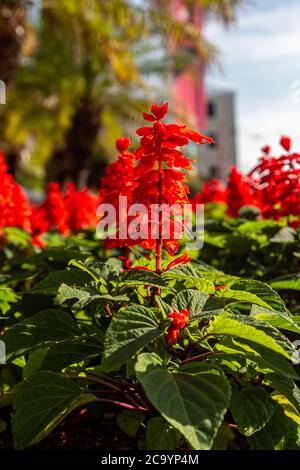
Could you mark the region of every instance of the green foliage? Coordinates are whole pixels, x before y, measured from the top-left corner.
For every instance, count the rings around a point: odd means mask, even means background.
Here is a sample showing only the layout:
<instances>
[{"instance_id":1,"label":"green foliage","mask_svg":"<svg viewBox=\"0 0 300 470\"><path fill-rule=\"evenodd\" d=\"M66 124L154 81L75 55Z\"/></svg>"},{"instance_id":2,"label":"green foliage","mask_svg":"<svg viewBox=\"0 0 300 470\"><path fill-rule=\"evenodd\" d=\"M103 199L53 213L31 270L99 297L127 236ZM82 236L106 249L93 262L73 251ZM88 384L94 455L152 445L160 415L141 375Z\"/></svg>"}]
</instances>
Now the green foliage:
<instances>
[{"instance_id":1,"label":"green foliage","mask_svg":"<svg viewBox=\"0 0 300 470\"><path fill-rule=\"evenodd\" d=\"M96 399L90 394L84 394L80 388L70 381L59 375L49 372L39 372L28 379L24 382L17 395L14 405L15 410L12 422L14 438L15 449L23 449L29 445L38 442L42 439L66 416L75 408Z\"/></svg>"},{"instance_id":2,"label":"green foliage","mask_svg":"<svg viewBox=\"0 0 300 470\"><path fill-rule=\"evenodd\" d=\"M209 450L212 446L213 440L222 421L230 400L230 386L225 377L220 373L216 373L216 370L200 369L196 375L177 372L170 372L164 367L160 358L155 354L144 353L140 355L135 367L137 378L142 384L148 398L155 407L169 423L183 435L195 450Z\"/></svg>"},{"instance_id":3,"label":"green foliage","mask_svg":"<svg viewBox=\"0 0 300 470\"><path fill-rule=\"evenodd\" d=\"M153 311L147 308L140 306L132 306L125 309L119 310L114 316L106 333L104 346L105 346L103 357L102 366L106 372L119 367L141 350L151 342L161 336L166 330L170 323L168 320L163 320L159 323Z\"/></svg>"},{"instance_id":4,"label":"green foliage","mask_svg":"<svg viewBox=\"0 0 300 470\"><path fill-rule=\"evenodd\" d=\"M100 416L106 410L116 415L116 422L134 447L161 450L176 449L265 449L282 450L299 448L300 402L298 367L299 354L293 342L299 339L300 323L294 294L297 290L297 275L275 272L270 286L260 275L255 278L243 277L237 273L227 274L198 260L174 268L159 275L148 269L124 271L118 258L105 258L101 247L94 244L90 234L84 234L76 242L70 238L63 246L57 245L40 252L13 240L8 242L7 251L2 254L1 291L5 313L1 319L4 328L1 338L6 344L6 363L0 371L0 407L14 407L12 424L15 448L23 449L45 438L75 408L93 401L93 411ZM189 309L189 321L172 344L166 339L172 322L169 312ZM244 222L233 229L243 237L251 231L253 240L264 230L277 231L277 223L268 224ZM140 255L137 251L135 255L137 264Z\"/></svg>"}]
</instances>

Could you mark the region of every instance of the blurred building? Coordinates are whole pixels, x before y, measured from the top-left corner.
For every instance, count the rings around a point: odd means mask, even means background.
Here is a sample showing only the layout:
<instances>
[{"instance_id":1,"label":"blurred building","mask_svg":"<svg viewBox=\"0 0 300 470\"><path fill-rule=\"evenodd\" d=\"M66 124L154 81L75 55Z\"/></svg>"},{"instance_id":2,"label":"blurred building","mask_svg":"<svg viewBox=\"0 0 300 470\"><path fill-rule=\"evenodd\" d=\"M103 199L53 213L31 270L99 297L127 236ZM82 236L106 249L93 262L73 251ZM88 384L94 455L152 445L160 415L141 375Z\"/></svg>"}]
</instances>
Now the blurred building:
<instances>
[{"instance_id":1,"label":"blurred building","mask_svg":"<svg viewBox=\"0 0 300 470\"><path fill-rule=\"evenodd\" d=\"M206 123L203 133L214 138L216 144L210 145L205 145L198 147L197 169L200 175L204 178L212 178L217 177L222 179L226 178L231 167L236 164L236 143L235 120L235 96L233 92L227 91L217 91L213 92L207 92L206 99Z\"/></svg>"},{"instance_id":2,"label":"blurred building","mask_svg":"<svg viewBox=\"0 0 300 470\"><path fill-rule=\"evenodd\" d=\"M235 119L234 93L225 91L207 92L205 88L205 69L199 61L196 51L188 40L184 39L173 48L173 54L180 53L190 58L185 67L178 70L173 69L171 78L172 106L179 122L186 123L196 129L202 129L203 133L214 138L216 143L212 145L190 146L191 156L197 160L196 167L202 178L217 178L225 179L231 167L236 164ZM201 32L203 26L203 17L201 7L189 3L185 0L175 0L172 4L172 16L178 21L183 23L189 21Z\"/></svg>"}]
</instances>

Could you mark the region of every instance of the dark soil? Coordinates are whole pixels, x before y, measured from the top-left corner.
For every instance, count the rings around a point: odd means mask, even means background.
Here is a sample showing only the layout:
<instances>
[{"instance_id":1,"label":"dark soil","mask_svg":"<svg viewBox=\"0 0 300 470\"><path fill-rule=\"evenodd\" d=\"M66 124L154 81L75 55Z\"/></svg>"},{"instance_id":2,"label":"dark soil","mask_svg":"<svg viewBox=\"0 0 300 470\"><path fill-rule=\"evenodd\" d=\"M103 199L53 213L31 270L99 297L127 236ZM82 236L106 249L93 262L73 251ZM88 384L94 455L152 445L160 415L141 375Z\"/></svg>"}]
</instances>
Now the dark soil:
<instances>
[{"instance_id":1,"label":"dark soil","mask_svg":"<svg viewBox=\"0 0 300 470\"><path fill-rule=\"evenodd\" d=\"M133 450L137 448L137 439L130 439L118 426L116 422L116 412L110 411L106 411L99 417L94 416L94 414L85 408L74 411L43 440L39 443L30 447L31 450L49 450L53 449L72 450ZM12 439L10 425L10 409L0 409L0 418L8 423L7 431L0 433L0 449L13 449Z\"/></svg>"}]
</instances>

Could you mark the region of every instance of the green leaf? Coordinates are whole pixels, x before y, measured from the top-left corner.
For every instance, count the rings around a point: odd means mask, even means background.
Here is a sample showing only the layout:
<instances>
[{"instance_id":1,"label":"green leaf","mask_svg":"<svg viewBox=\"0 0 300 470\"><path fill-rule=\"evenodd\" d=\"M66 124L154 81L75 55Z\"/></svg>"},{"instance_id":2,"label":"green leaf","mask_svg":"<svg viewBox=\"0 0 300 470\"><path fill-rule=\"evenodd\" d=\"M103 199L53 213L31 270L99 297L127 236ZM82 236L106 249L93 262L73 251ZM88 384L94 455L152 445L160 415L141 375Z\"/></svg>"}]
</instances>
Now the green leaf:
<instances>
[{"instance_id":1,"label":"green leaf","mask_svg":"<svg viewBox=\"0 0 300 470\"><path fill-rule=\"evenodd\" d=\"M30 354L25 366L22 370L22 375L24 380L31 376L39 371L42 363L46 354L47 354L48 350L47 348L43 348L45 349L40 349L36 350L31 353Z\"/></svg>"},{"instance_id":2,"label":"green leaf","mask_svg":"<svg viewBox=\"0 0 300 470\"><path fill-rule=\"evenodd\" d=\"M183 282L187 288L195 288L204 293L209 294L214 294L215 290L213 283L209 280L203 278L201 274L196 272L190 265L181 265L183 266L178 266L162 274L162 279L169 281L178 281Z\"/></svg>"},{"instance_id":3,"label":"green leaf","mask_svg":"<svg viewBox=\"0 0 300 470\"><path fill-rule=\"evenodd\" d=\"M191 264L186 264L182 265L176 266L175 267L169 270L165 271L162 275L163 278L169 280L179 280L184 281L194 277L198 277L196 272Z\"/></svg>"},{"instance_id":4,"label":"green leaf","mask_svg":"<svg viewBox=\"0 0 300 470\"><path fill-rule=\"evenodd\" d=\"M15 449L20 450L41 440L51 431L75 408L91 401L96 400L92 394L83 394L80 388L72 382L60 375L49 372L39 372L25 380L18 392L14 401L14 413L12 421L12 425Z\"/></svg>"},{"instance_id":5,"label":"green leaf","mask_svg":"<svg viewBox=\"0 0 300 470\"><path fill-rule=\"evenodd\" d=\"M148 450L172 450L176 449L181 439L181 434L173 427L166 421L162 417L158 416L150 419L147 424L146 429L146 446Z\"/></svg>"},{"instance_id":6,"label":"green leaf","mask_svg":"<svg viewBox=\"0 0 300 470\"><path fill-rule=\"evenodd\" d=\"M88 264L83 262L84 261L76 260L72 260L69 262L69 266L70 265L77 268L86 273L96 281L98 281L100 276L100 270L98 269L94 269L92 264ZM107 275L109 271L107 267ZM101 264L104 265L104 263Z\"/></svg>"},{"instance_id":7,"label":"green leaf","mask_svg":"<svg viewBox=\"0 0 300 470\"><path fill-rule=\"evenodd\" d=\"M145 418L145 414L142 413L134 410L126 410L121 413L117 415L117 422L122 431L132 437L135 437L139 427L144 422Z\"/></svg>"},{"instance_id":8,"label":"green leaf","mask_svg":"<svg viewBox=\"0 0 300 470\"><path fill-rule=\"evenodd\" d=\"M104 348L98 344L90 343L87 339L82 338L72 342L66 342L58 344L53 345L45 356L40 366L41 371L42 370L59 371L70 365L83 361L87 361L91 358L100 356Z\"/></svg>"},{"instance_id":9,"label":"green leaf","mask_svg":"<svg viewBox=\"0 0 300 470\"><path fill-rule=\"evenodd\" d=\"M296 333L300 333L300 317L286 317L275 313L271 311L267 312L262 309L252 309L250 314L258 320L262 321L267 322L274 327L279 329L283 329L288 331L292 331Z\"/></svg>"},{"instance_id":10,"label":"green leaf","mask_svg":"<svg viewBox=\"0 0 300 470\"><path fill-rule=\"evenodd\" d=\"M271 395L272 399L282 407L286 416L293 421L299 426L300 426L300 419L299 406L295 407L285 396L281 394L276 391L274 391Z\"/></svg>"},{"instance_id":11,"label":"green leaf","mask_svg":"<svg viewBox=\"0 0 300 470\"><path fill-rule=\"evenodd\" d=\"M121 265L116 260L112 259L105 262L93 262L87 263L82 261L76 260L72 260L68 263L86 273L97 282L101 279L108 281L117 278L119 273L121 269Z\"/></svg>"},{"instance_id":12,"label":"green leaf","mask_svg":"<svg viewBox=\"0 0 300 470\"><path fill-rule=\"evenodd\" d=\"M269 373L273 371L277 372L288 378L297 378L297 374L291 366L282 355L260 344L247 340L239 339L239 341L226 337L224 340L216 344L214 348L217 351L222 351L227 355L234 355L237 357L228 357L229 366L233 365L233 361L240 361L241 354L258 365L254 368L261 373Z\"/></svg>"},{"instance_id":13,"label":"green leaf","mask_svg":"<svg viewBox=\"0 0 300 470\"><path fill-rule=\"evenodd\" d=\"M281 312L287 315L287 310L283 301L279 295L269 286L263 282L251 279L240 279L229 284L230 289L224 289L217 291L215 295L220 298L233 301L240 301L258 305L277 312Z\"/></svg>"},{"instance_id":14,"label":"green leaf","mask_svg":"<svg viewBox=\"0 0 300 470\"><path fill-rule=\"evenodd\" d=\"M125 295L118 295L114 296L108 293L104 294L100 294L98 290L94 287L90 285L83 288L79 288L70 286L62 283L58 290L58 293L56 297L56 302L60 305L68 301L77 300L72 306L72 311L77 311L82 310L91 304L96 303L94 302L101 304L111 302L124 302L130 299Z\"/></svg>"},{"instance_id":15,"label":"green leaf","mask_svg":"<svg viewBox=\"0 0 300 470\"><path fill-rule=\"evenodd\" d=\"M132 271L122 272L119 277L118 284L119 287L124 286L129 286L146 285L150 286L159 287L162 289L167 289L172 290L164 280L159 275L154 272L146 270L130 270Z\"/></svg>"},{"instance_id":16,"label":"green leaf","mask_svg":"<svg viewBox=\"0 0 300 470\"><path fill-rule=\"evenodd\" d=\"M248 441L252 450L284 450L286 446L286 442L288 438L288 434L291 429L291 424L290 420L286 417L278 405L275 412L263 429L256 433L251 436Z\"/></svg>"},{"instance_id":17,"label":"green leaf","mask_svg":"<svg viewBox=\"0 0 300 470\"><path fill-rule=\"evenodd\" d=\"M209 297L209 295L202 293L197 290L193 289L186 289L181 291L175 295L172 301L172 306L174 310L179 311L182 309L189 309L190 313L190 318L201 316L202 311L205 304Z\"/></svg>"},{"instance_id":18,"label":"green leaf","mask_svg":"<svg viewBox=\"0 0 300 470\"><path fill-rule=\"evenodd\" d=\"M282 277L281 277L270 282L270 285L273 289L278 290L284 289L289 290L294 290L299 291L300 289L300 274L294 274Z\"/></svg>"},{"instance_id":19,"label":"green leaf","mask_svg":"<svg viewBox=\"0 0 300 470\"><path fill-rule=\"evenodd\" d=\"M159 295L155 295L155 301L158 307L162 312L165 317L170 313L174 310L173 309L171 305L170 305L162 299Z\"/></svg>"},{"instance_id":20,"label":"green leaf","mask_svg":"<svg viewBox=\"0 0 300 470\"><path fill-rule=\"evenodd\" d=\"M6 227L3 229L8 241L8 242L21 248L22 249L27 248L31 243L31 239L29 233L16 227Z\"/></svg>"},{"instance_id":21,"label":"green leaf","mask_svg":"<svg viewBox=\"0 0 300 470\"><path fill-rule=\"evenodd\" d=\"M102 363L103 368L107 372L118 368L146 346L152 341L162 335L171 323L169 319L164 320L159 323L154 312L148 308L140 306L130 306L130 307L122 309L115 313L109 326L106 333L104 346L105 346Z\"/></svg>"},{"instance_id":22,"label":"green leaf","mask_svg":"<svg viewBox=\"0 0 300 470\"><path fill-rule=\"evenodd\" d=\"M10 361L14 358L25 354L34 350L46 347L58 342L64 341L70 338L78 337L82 334L77 324L66 311L57 309L50 309L41 312L27 319L21 321L17 324L13 326L5 332L2 338L6 345L6 360Z\"/></svg>"},{"instance_id":23,"label":"green leaf","mask_svg":"<svg viewBox=\"0 0 300 470\"><path fill-rule=\"evenodd\" d=\"M152 404L170 424L182 434L195 450L208 450L212 447L214 439L221 424L230 400L230 386L224 375L211 372L205 368L202 373L195 375L190 375L186 373L171 373L163 366L161 358L153 353L144 353L139 356L135 367L137 378L142 385L148 398Z\"/></svg>"},{"instance_id":24,"label":"green leaf","mask_svg":"<svg viewBox=\"0 0 300 470\"><path fill-rule=\"evenodd\" d=\"M0 312L4 315L10 310L11 306L11 304L17 302L17 301L19 297L18 296L13 290L6 286L0 286Z\"/></svg>"},{"instance_id":25,"label":"green leaf","mask_svg":"<svg viewBox=\"0 0 300 470\"><path fill-rule=\"evenodd\" d=\"M238 427L240 432L246 436L250 436L264 427L265 425L270 419L274 412L274 408L267 392L262 388L252 385L248 385L238 390L233 389L232 392L230 407L233 417Z\"/></svg>"},{"instance_id":26,"label":"green leaf","mask_svg":"<svg viewBox=\"0 0 300 470\"><path fill-rule=\"evenodd\" d=\"M250 341L261 345L284 356L289 359L293 356L295 349L292 343L277 330L265 322L259 321L249 316L221 314L212 321L208 333L210 335L226 335Z\"/></svg>"},{"instance_id":27,"label":"green leaf","mask_svg":"<svg viewBox=\"0 0 300 470\"><path fill-rule=\"evenodd\" d=\"M279 392L287 398L293 405L300 412L300 391L298 387L292 379L287 378L275 373L268 373L264 379L263 384L268 386Z\"/></svg>"},{"instance_id":28,"label":"green leaf","mask_svg":"<svg viewBox=\"0 0 300 470\"><path fill-rule=\"evenodd\" d=\"M215 438L212 451L213 450L226 450L231 442L235 439L235 435L227 423L222 423Z\"/></svg>"},{"instance_id":29,"label":"green leaf","mask_svg":"<svg viewBox=\"0 0 300 470\"><path fill-rule=\"evenodd\" d=\"M65 270L61 271L52 272L41 281L35 285L33 289L30 292L30 294L36 294L55 295L62 283L70 285L82 286L90 281L90 277L85 273L75 270Z\"/></svg>"}]
</instances>

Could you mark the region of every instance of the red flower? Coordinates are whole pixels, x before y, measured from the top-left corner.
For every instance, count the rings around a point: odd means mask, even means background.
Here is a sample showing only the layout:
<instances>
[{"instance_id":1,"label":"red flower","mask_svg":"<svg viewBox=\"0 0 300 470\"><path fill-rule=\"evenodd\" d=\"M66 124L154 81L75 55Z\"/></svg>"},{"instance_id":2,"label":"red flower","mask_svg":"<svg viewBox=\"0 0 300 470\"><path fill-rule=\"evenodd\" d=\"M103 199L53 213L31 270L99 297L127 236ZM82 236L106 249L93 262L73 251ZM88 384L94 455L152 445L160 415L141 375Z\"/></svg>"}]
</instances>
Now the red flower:
<instances>
[{"instance_id":1,"label":"red flower","mask_svg":"<svg viewBox=\"0 0 300 470\"><path fill-rule=\"evenodd\" d=\"M119 138L116 141L116 147L118 151L122 154L123 153L127 151L130 145L130 138L126 136Z\"/></svg>"},{"instance_id":2,"label":"red flower","mask_svg":"<svg viewBox=\"0 0 300 470\"><path fill-rule=\"evenodd\" d=\"M267 145L262 148L262 152L267 155L269 155L271 151L271 147L268 145Z\"/></svg>"},{"instance_id":3,"label":"red flower","mask_svg":"<svg viewBox=\"0 0 300 470\"><path fill-rule=\"evenodd\" d=\"M171 312L168 316L168 317L172 319L172 322L170 327L167 333L166 338L167 344L170 345L174 343L177 339L180 334L181 330L187 325L189 316L189 310L187 309L183 309L178 312L176 311Z\"/></svg>"},{"instance_id":4,"label":"red flower","mask_svg":"<svg viewBox=\"0 0 300 470\"><path fill-rule=\"evenodd\" d=\"M48 185L45 202L39 206L33 207L32 218L31 223L32 221L33 236L38 235L52 229L58 230L61 234L67 234L69 231L69 227L68 223L69 219L69 215L67 205L63 194L57 182L53 182Z\"/></svg>"},{"instance_id":5,"label":"red flower","mask_svg":"<svg viewBox=\"0 0 300 470\"><path fill-rule=\"evenodd\" d=\"M66 191L65 200L66 206L68 213L68 222L69 228L73 231L78 231L91 228L96 226L97 219L96 218L96 212L98 203L98 199L96 195L91 194L88 188L81 190L77 190L75 185L72 183L68 183L66 186Z\"/></svg>"},{"instance_id":6,"label":"red flower","mask_svg":"<svg viewBox=\"0 0 300 470\"><path fill-rule=\"evenodd\" d=\"M22 188L14 181L13 176L7 173L8 168L3 154L0 150L0 227L10 226L11 227L18 227L29 231L31 227L30 221L31 211L30 205L26 195Z\"/></svg>"},{"instance_id":7,"label":"red flower","mask_svg":"<svg viewBox=\"0 0 300 470\"><path fill-rule=\"evenodd\" d=\"M220 180L216 178L208 182L204 183L202 191L195 196L192 201L193 205L199 204L203 204L215 202L220 202L227 203L226 190L223 184Z\"/></svg>"},{"instance_id":8,"label":"red flower","mask_svg":"<svg viewBox=\"0 0 300 470\"><path fill-rule=\"evenodd\" d=\"M256 191L255 186L251 178L247 177L243 175L238 171L236 167L233 167L229 175L227 189L227 199L228 209L227 211L230 216L236 217L239 215L239 211L241 207L246 205L258 207L258 209L261 205L259 198L259 192Z\"/></svg>"},{"instance_id":9,"label":"red flower","mask_svg":"<svg viewBox=\"0 0 300 470\"><path fill-rule=\"evenodd\" d=\"M105 172L105 176L101 179L99 193L99 204L111 204L115 207L117 218L118 216L116 233L112 239L105 239L105 245L107 249L117 247L128 246L128 240L119 238L119 228L121 224L126 224L128 209L132 202L132 193L135 186L134 177L135 157L133 153L127 151L130 144L130 140L127 136L116 140L116 148L120 153L117 158L117 160L106 167ZM124 211L120 214L119 196L127 196L127 206Z\"/></svg>"},{"instance_id":10,"label":"red flower","mask_svg":"<svg viewBox=\"0 0 300 470\"><path fill-rule=\"evenodd\" d=\"M136 157L139 162L134 172L137 185L133 193L133 202L142 204L149 209L148 216L139 221L140 233L148 233L148 238L139 237L132 244L141 244L144 248L151 249L156 248L160 251L158 247L162 241L169 254L174 255L180 248L179 240L183 231L183 225L179 218L183 211L183 206L188 203L188 189L183 169L190 169L192 160L183 155L177 148L188 144L190 140L200 144L214 140L185 127L175 124L167 124L161 121L168 111L167 103L159 105L154 103L151 108L151 113L143 113L144 119L154 124L139 128L136 132L141 138L141 144L136 153ZM157 253L157 272L161 270L160 263L161 255ZM155 216L150 211L150 207L157 206L157 212ZM168 213L170 206L177 204L177 208ZM167 209L159 211L158 207L162 207L163 204Z\"/></svg>"},{"instance_id":11,"label":"red flower","mask_svg":"<svg viewBox=\"0 0 300 470\"><path fill-rule=\"evenodd\" d=\"M215 286L215 291L221 290L226 288L226 285L219 285Z\"/></svg>"},{"instance_id":12,"label":"red flower","mask_svg":"<svg viewBox=\"0 0 300 470\"><path fill-rule=\"evenodd\" d=\"M291 146L291 138L290 138L286 136L282 136L280 140L280 145L288 152L290 152Z\"/></svg>"},{"instance_id":13,"label":"red flower","mask_svg":"<svg viewBox=\"0 0 300 470\"><path fill-rule=\"evenodd\" d=\"M296 216L300 217L300 155L296 153L287 153L277 158L268 156L262 157L259 164L250 172L249 176L255 184L256 188L260 192L262 213L263 217L277 220L283 217ZM288 137L282 137L280 143L285 150L289 152L291 147L291 139Z\"/></svg>"}]
</instances>

